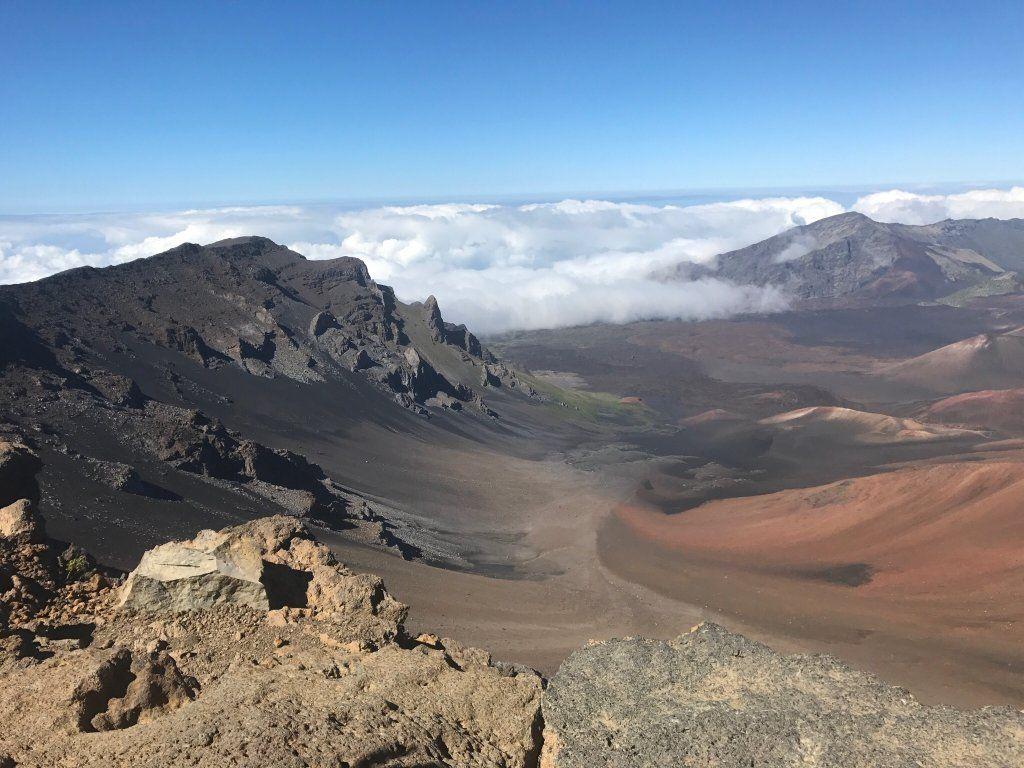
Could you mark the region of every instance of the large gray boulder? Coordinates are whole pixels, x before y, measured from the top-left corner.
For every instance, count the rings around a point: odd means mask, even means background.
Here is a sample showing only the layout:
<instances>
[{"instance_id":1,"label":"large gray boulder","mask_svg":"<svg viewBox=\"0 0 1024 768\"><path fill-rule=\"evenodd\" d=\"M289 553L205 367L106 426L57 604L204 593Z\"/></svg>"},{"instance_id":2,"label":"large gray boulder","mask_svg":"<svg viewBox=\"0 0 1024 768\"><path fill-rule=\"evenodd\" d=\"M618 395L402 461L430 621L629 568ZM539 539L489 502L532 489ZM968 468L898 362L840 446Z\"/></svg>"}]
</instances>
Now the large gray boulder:
<instances>
[{"instance_id":1,"label":"large gray boulder","mask_svg":"<svg viewBox=\"0 0 1024 768\"><path fill-rule=\"evenodd\" d=\"M564 662L548 686L543 703L545 726L542 768L702 766L777 768L1006 768L1024 765L1024 713L1006 708L987 708L966 712L944 707L923 707L907 691L884 684L870 675L852 670L829 657L813 655L780 656L767 647L707 623L669 643L642 639L611 640L576 651Z\"/></svg>"},{"instance_id":2,"label":"large gray boulder","mask_svg":"<svg viewBox=\"0 0 1024 768\"><path fill-rule=\"evenodd\" d=\"M259 551L253 546L244 547L230 546L225 534L204 530L193 541L164 544L146 552L139 565L129 576L122 591L121 606L126 609L156 612L182 612L207 609L226 604L240 605L259 610L269 610L269 603L266 588L262 582L263 562Z\"/></svg>"}]
</instances>

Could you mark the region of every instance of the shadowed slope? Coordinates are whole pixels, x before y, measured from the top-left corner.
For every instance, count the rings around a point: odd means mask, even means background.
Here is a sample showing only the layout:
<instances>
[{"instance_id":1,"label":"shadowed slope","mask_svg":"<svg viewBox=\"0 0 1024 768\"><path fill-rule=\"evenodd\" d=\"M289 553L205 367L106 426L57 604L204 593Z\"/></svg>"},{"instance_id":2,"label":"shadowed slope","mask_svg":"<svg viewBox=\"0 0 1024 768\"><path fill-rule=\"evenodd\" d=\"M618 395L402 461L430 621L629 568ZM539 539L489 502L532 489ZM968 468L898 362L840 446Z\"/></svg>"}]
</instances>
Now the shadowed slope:
<instances>
[{"instance_id":1,"label":"shadowed slope","mask_svg":"<svg viewBox=\"0 0 1024 768\"><path fill-rule=\"evenodd\" d=\"M921 417L931 421L997 430L1004 432L1017 433L1024 431L1024 388L1001 390L985 390L965 393L942 399L930 405L922 411Z\"/></svg>"},{"instance_id":2,"label":"shadowed slope","mask_svg":"<svg viewBox=\"0 0 1024 768\"><path fill-rule=\"evenodd\" d=\"M887 379L915 385L927 390L940 393L950 393L1015 386L1024 378L1024 329L1019 328L1002 333L985 333L947 345L919 356L883 368L881 374Z\"/></svg>"}]
</instances>

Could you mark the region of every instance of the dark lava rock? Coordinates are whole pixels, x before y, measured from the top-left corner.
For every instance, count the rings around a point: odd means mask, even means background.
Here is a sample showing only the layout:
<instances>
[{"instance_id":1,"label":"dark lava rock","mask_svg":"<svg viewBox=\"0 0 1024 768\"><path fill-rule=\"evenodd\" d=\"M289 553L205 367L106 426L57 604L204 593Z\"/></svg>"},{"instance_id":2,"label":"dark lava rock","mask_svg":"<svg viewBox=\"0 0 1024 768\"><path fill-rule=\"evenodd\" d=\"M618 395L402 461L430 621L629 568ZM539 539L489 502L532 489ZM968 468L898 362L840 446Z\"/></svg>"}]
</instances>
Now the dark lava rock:
<instances>
[{"instance_id":1,"label":"dark lava rock","mask_svg":"<svg viewBox=\"0 0 1024 768\"><path fill-rule=\"evenodd\" d=\"M906 691L849 668L826 655L781 656L767 647L707 622L671 642L637 639L611 640L576 651L562 665L549 684L543 704L545 735L541 765L547 768L627 768L683 766L869 768L916 766L932 768L1006 768L1024 765L1024 713L1007 708L985 708L974 711L922 706Z\"/></svg>"},{"instance_id":2,"label":"dark lava rock","mask_svg":"<svg viewBox=\"0 0 1024 768\"><path fill-rule=\"evenodd\" d=\"M474 357L486 357L485 351L476 336L463 324L455 324L444 321L436 298L431 294L423 304L424 315L432 337L435 341L455 346L467 352Z\"/></svg>"},{"instance_id":3,"label":"dark lava rock","mask_svg":"<svg viewBox=\"0 0 1024 768\"><path fill-rule=\"evenodd\" d=\"M338 327L337 318L330 312L324 311L316 314L310 322L309 330L310 336L318 337L322 335L329 329Z\"/></svg>"},{"instance_id":4,"label":"dark lava rock","mask_svg":"<svg viewBox=\"0 0 1024 768\"><path fill-rule=\"evenodd\" d=\"M0 507L22 498L34 499L38 497L38 488L35 482L35 476L42 466L38 456L23 443L2 441L0 445Z\"/></svg>"},{"instance_id":5,"label":"dark lava rock","mask_svg":"<svg viewBox=\"0 0 1024 768\"><path fill-rule=\"evenodd\" d=\"M152 442L155 455L180 470L211 478L237 483L257 484L262 490L281 489L300 492L298 497L292 496L292 503L284 503L293 513L312 517L332 527L344 525L347 519L348 498L327 477L321 468L304 457L291 451L269 448L261 443L243 438L216 419L212 419L197 411L154 407L150 417L154 427Z\"/></svg>"},{"instance_id":6,"label":"dark lava rock","mask_svg":"<svg viewBox=\"0 0 1024 768\"><path fill-rule=\"evenodd\" d=\"M456 325L451 323L445 323L445 341L464 350L474 357L481 357L485 354L482 347L476 336L463 324Z\"/></svg>"},{"instance_id":7,"label":"dark lava rock","mask_svg":"<svg viewBox=\"0 0 1024 768\"><path fill-rule=\"evenodd\" d=\"M417 405L441 392L463 400L470 396L449 383L492 358L467 328L444 322L435 299L416 306L401 304L390 287L376 284L358 258L311 261L262 237L241 237L202 246L187 243L152 258L106 268L71 270L31 284L0 287L0 367L18 365L50 371L67 380L58 387L90 386L114 404L139 407L145 399L132 379L139 378L149 397L160 398L147 379L147 367L172 364L165 353L153 354L156 346L208 369L235 367L261 379L283 377L307 384L336 381L348 384L356 372L395 395L408 394ZM410 338L423 339L425 329L434 343L459 349L461 361L414 346ZM404 369L397 379L362 373L373 367L392 365ZM408 363L409 350L427 363Z\"/></svg>"},{"instance_id":8,"label":"dark lava rock","mask_svg":"<svg viewBox=\"0 0 1024 768\"><path fill-rule=\"evenodd\" d=\"M437 300L433 295L430 295L424 303L423 308L426 321L432 337L435 341L444 342L446 337L445 330L445 323L441 314Z\"/></svg>"},{"instance_id":9,"label":"dark lava rock","mask_svg":"<svg viewBox=\"0 0 1024 768\"><path fill-rule=\"evenodd\" d=\"M164 329L164 343L170 348L178 350L194 361L199 363L205 367L213 367L224 364L230 361L229 357L211 348L195 328L188 326L179 327L169 326Z\"/></svg>"},{"instance_id":10,"label":"dark lava rock","mask_svg":"<svg viewBox=\"0 0 1024 768\"><path fill-rule=\"evenodd\" d=\"M375 361L370 357L364 349L360 349L357 351L353 351L347 358L350 370L357 371L368 369L376 365Z\"/></svg>"}]
</instances>

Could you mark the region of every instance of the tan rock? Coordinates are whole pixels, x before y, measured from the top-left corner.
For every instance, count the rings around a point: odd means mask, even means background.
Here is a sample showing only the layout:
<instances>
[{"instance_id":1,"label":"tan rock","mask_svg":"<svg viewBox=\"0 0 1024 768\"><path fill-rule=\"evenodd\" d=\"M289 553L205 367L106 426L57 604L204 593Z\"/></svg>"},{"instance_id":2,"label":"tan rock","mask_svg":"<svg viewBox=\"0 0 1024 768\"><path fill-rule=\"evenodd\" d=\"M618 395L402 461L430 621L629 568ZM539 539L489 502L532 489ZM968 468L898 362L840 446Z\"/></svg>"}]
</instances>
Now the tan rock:
<instances>
[{"instance_id":1,"label":"tan rock","mask_svg":"<svg viewBox=\"0 0 1024 768\"><path fill-rule=\"evenodd\" d=\"M152 612L180 612L209 609L222 604L235 604L265 610L269 607L266 590L261 580L262 562L256 550L222 547L223 541L210 532L203 532L191 542L165 544L145 553L139 565L130 575L122 591L121 604L122 609Z\"/></svg>"},{"instance_id":2,"label":"tan rock","mask_svg":"<svg viewBox=\"0 0 1024 768\"><path fill-rule=\"evenodd\" d=\"M0 537L9 538L20 536L30 537L34 535L38 527L32 507L31 501L24 497L0 509Z\"/></svg>"},{"instance_id":3,"label":"tan rock","mask_svg":"<svg viewBox=\"0 0 1024 768\"><path fill-rule=\"evenodd\" d=\"M487 653L457 646L458 663L442 651L399 646L405 607L388 596L378 578L352 573L291 520L272 519L210 535L204 533L187 545L223 560L257 551L262 562L288 570L265 569L261 576L268 599L299 604L275 609L284 621L268 622L268 612L241 603L216 602L213 609L166 613L155 620L151 613L112 609L90 646L76 651L57 649L52 658L20 668L0 663L0 755L10 754L19 768L64 765L80 768L154 768L187 764L204 768L255 768L269 765L335 768L339 765L437 766L526 768L537 763L541 680L535 673L492 666Z\"/></svg>"},{"instance_id":4,"label":"tan rock","mask_svg":"<svg viewBox=\"0 0 1024 768\"><path fill-rule=\"evenodd\" d=\"M167 544L147 552L122 589L122 605L126 610L173 613L210 609L220 605L241 605L261 611L284 611L285 621L304 615L331 626L330 634L344 642L355 639L372 648L394 640L408 609L385 592L382 581L376 576L354 573L343 566L292 517L268 517L218 532L203 531L190 541Z\"/></svg>"},{"instance_id":5,"label":"tan rock","mask_svg":"<svg viewBox=\"0 0 1024 768\"><path fill-rule=\"evenodd\" d=\"M429 633L422 633L414 639L418 643L436 649L441 648L441 640L437 635Z\"/></svg>"}]
</instances>

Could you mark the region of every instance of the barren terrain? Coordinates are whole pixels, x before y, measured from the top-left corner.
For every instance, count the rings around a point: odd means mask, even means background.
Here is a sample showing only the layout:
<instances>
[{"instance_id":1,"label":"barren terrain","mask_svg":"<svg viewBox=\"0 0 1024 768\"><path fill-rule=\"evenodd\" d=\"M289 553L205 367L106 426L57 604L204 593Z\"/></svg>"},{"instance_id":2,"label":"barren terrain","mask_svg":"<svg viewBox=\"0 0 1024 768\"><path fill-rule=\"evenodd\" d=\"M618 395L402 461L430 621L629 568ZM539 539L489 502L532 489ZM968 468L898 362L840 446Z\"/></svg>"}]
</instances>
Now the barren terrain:
<instances>
[{"instance_id":1,"label":"barren terrain","mask_svg":"<svg viewBox=\"0 0 1024 768\"><path fill-rule=\"evenodd\" d=\"M350 566L382 575L399 599L411 605L410 626L452 635L548 673L586 640L641 634L668 639L709 618L787 650L828 651L932 701L958 705L1024 702L1021 494L1024 483L1016 365L1023 304L1015 294L959 302L806 303L775 315L689 323L661 321L519 333L480 342L469 329L446 322L435 300L405 305L352 258L314 263L263 238L241 238L205 246L186 245L152 259L103 270L76 270L37 283L0 289L0 327L13 342L0 350L3 431L24 435L41 458L40 509L52 538L86 547L106 568L127 570L155 543L275 513L300 517Z\"/></svg>"}]
</instances>

